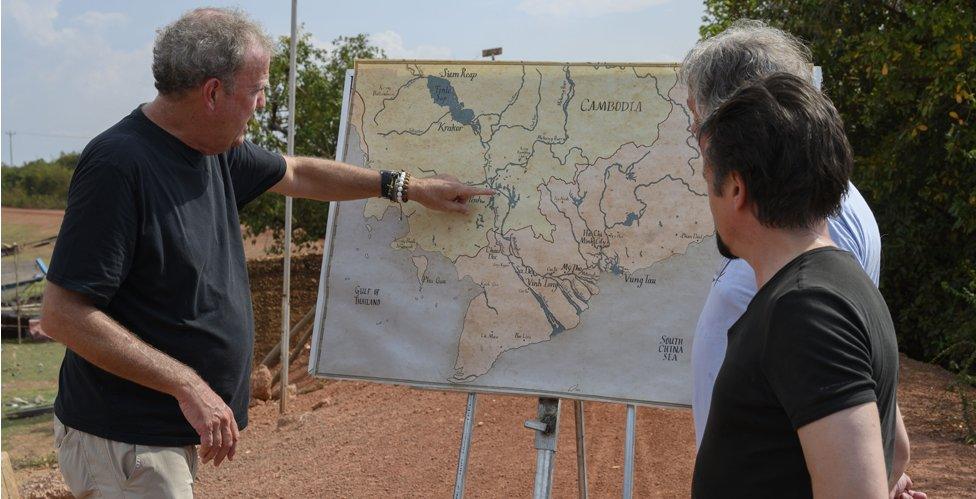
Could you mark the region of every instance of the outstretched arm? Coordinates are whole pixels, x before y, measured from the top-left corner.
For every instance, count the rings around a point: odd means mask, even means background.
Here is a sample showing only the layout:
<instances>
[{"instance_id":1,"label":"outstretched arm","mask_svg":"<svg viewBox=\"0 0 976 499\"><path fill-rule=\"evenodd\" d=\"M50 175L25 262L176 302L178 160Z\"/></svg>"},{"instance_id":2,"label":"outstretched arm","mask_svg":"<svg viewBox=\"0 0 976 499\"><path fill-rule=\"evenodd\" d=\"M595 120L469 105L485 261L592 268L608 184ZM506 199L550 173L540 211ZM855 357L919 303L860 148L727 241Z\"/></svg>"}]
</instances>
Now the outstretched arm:
<instances>
[{"instance_id":1,"label":"outstretched arm","mask_svg":"<svg viewBox=\"0 0 976 499\"><path fill-rule=\"evenodd\" d=\"M288 196L326 201L342 201L376 197L380 195L380 171L359 167L336 161L318 158L285 156L287 168L285 176L270 190ZM411 181L409 197L411 201L416 201L429 209L467 213L467 201L474 196L495 194L493 190L468 186L449 176L443 175L429 178L415 178Z\"/></svg>"}]
</instances>

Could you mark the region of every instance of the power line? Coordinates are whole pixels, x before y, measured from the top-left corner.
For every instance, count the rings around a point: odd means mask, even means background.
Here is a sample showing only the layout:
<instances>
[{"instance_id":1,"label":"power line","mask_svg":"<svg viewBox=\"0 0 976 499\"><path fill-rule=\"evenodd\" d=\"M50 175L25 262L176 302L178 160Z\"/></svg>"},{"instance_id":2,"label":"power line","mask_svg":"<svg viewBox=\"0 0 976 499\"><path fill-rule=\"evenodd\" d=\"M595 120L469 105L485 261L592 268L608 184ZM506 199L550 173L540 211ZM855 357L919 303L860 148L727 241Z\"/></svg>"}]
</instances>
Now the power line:
<instances>
[{"instance_id":1,"label":"power line","mask_svg":"<svg viewBox=\"0 0 976 499\"><path fill-rule=\"evenodd\" d=\"M17 134L31 136L50 138L75 139L82 140L90 140L92 136L76 134L58 133L34 132L23 132L8 131L4 132L8 137L9 166L14 166L13 157L13 136Z\"/></svg>"}]
</instances>

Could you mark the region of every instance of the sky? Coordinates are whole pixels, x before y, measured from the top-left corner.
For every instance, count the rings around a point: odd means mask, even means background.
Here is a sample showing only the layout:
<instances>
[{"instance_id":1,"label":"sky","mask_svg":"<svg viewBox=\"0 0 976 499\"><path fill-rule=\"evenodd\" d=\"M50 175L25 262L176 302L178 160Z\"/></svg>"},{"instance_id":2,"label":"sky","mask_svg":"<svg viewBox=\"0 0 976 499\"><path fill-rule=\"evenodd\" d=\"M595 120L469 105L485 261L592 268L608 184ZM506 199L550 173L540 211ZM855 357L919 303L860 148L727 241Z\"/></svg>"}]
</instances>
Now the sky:
<instances>
[{"instance_id":1,"label":"sky","mask_svg":"<svg viewBox=\"0 0 976 499\"><path fill-rule=\"evenodd\" d=\"M4 164L19 165L38 158L53 159L63 151L80 151L90 139L156 95L150 68L155 30L179 17L184 11L201 6L236 6L246 11L274 37L290 34L290 0L189 1L185 0L2 0L0 7L0 128L3 132L0 155ZM298 0L298 18L317 43L326 46L337 37L364 33L391 58L478 60L483 48L503 47L502 60L581 62L677 62L695 44L705 7L697 0L420 0L398 1L360 0L350 1ZM14 132L12 149L7 132Z\"/></svg>"}]
</instances>

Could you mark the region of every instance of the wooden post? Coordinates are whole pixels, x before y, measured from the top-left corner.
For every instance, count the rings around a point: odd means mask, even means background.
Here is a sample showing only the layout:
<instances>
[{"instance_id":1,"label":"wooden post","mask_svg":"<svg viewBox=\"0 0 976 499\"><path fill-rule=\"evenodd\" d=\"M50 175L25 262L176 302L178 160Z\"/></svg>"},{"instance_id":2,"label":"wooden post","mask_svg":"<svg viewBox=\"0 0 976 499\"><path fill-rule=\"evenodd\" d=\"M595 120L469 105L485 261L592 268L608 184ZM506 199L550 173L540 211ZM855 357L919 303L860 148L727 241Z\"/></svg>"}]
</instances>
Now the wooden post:
<instances>
[{"instance_id":1,"label":"wooden post","mask_svg":"<svg viewBox=\"0 0 976 499\"><path fill-rule=\"evenodd\" d=\"M587 470L585 454L585 431L583 405L582 400L575 400L574 404L576 427L577 462L578 478L578 495L579 499L588 499L588 489Z\"/></svg>"},{"instance_id":2,"label":"wooden post","mask_svg":"<svg viewBox=\"0 0 976 499\"><path fill-rule=\"evenodd\" d=\"M2 452L2 489L4 498L20 499L19 488L13 472L11 461L7 452Z\"/></svg>"},{"instance_id":3,"label":"wooden post","mask_svg":"<svg viewBox=\"0 0 976 499\"><path fill-rule=\"evenodd\" d=\"M299 339L289 356L289 364L295 361L300 353L304 348L304 346L311 336L313 329L310 324L303 335ZM281 379L282 371L278 370L275 374L270 385L275 386L277 382Z\"/></svg>"},{"instance_id":4,"label":"wooden post","mask_svg":"<svg viewBox=\"0 0 976 499\"><path fill-rule=\"evenodd\" d=\"M261 363L270 369L275 368L280 360L281 341L279 341L275 346L264 358ZM300 330L308 325L310 321L314 318L314 313L315 309L313 306L294 327L292 327L289 334L293 336Z\"/></svg>"},{"instance_id":5,"label":"wooden post","mask_svg":"<svg viewBox=\"0 0 976 499\"><path fill-rule=\"evenodd\" d=\"M17 323L17 332L18 344L22 343L21 311L19 268L19 256L20 244L15 242L14 256L15 290L15 306L16 308L15 315Z\"/></svg>"}]
</instances>

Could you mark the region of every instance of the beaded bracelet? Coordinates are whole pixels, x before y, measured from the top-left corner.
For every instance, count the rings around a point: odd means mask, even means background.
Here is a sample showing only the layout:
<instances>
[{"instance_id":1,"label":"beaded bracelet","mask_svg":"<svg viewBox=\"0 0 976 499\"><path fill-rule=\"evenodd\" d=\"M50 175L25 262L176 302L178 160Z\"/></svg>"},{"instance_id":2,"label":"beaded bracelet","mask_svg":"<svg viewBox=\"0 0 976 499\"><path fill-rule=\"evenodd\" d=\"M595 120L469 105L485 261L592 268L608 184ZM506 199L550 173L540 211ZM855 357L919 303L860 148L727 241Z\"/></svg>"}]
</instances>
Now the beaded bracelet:
<instances>
[{"instance_id":1,"label":"beaded bracelet","mask_svg":"<svg viewBox=\"0 0 976 499\"><path fill-rule=\"evenodd\" d=\"M407 172L404 172L403 175L404 180L403 181L401 198L403 203L408 201L408 194L409 184L411 179L411 175Z\"/></svg>"},{"instance_id":2,"label":"beaded bracelet","mask_svg":"<svg viewBox=\"0 0 976 499\"><path fill-rule=\"evenodd\" d=\"M395 201L399 203L403 203L402 197L403 183L405 176L404 172L402 170L398 175L396 183L395 194Z\"/></svg>"}]
</instances>

